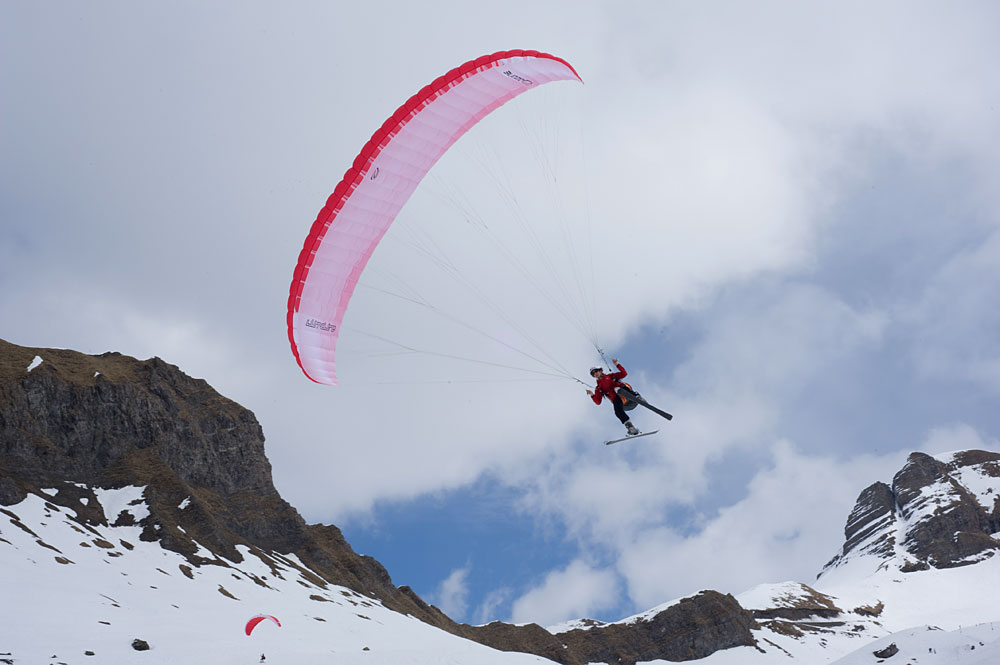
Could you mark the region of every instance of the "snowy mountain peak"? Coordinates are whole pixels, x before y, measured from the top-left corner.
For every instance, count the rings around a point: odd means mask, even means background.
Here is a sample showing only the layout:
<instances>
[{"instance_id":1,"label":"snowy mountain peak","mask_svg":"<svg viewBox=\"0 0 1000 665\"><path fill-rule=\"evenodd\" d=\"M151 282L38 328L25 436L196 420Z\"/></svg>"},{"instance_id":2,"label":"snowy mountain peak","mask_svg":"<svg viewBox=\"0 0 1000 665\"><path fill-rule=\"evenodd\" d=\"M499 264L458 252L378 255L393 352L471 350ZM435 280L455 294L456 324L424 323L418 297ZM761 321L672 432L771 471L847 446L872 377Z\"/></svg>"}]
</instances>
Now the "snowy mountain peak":
<instances>
[{"instance_id":1,"label":"snowy mountain peak","mask_svg":"<svg viewBox=\"0 0 1000 665\"><path fill-rule=\"evenodd\" d=\"M861 493L847 521L844 548L824 569L820 577L857 559L873 559L904 572L968 565L992 556L1000 546L1000 454L985 451L971 450L931 456L920 452L911 453L905 465L894 477L891 486L881 482L874 483Z\"/></svg>"}]
</instances>

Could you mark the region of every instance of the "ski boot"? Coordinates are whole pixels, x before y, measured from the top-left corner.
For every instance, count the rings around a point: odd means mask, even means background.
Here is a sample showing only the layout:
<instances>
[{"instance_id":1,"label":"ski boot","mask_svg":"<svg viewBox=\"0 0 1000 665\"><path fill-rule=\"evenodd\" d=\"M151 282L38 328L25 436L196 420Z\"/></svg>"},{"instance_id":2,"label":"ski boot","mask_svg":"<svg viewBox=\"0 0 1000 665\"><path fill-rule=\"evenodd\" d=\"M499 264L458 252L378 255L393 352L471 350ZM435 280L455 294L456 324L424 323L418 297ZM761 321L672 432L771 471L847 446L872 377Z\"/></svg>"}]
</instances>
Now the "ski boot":
<instances>
[{"instance_id":1,"label":"ski boot","mask_svg":"<svg viewBox=\"0 0 1000 665\"><path fill-rule=\"evenodd\" d=\"M628 436L634 436L640 433L638 429L630 422L632 421L627 421L625 424L627 431Z\"/></svg>"}]
</instances>

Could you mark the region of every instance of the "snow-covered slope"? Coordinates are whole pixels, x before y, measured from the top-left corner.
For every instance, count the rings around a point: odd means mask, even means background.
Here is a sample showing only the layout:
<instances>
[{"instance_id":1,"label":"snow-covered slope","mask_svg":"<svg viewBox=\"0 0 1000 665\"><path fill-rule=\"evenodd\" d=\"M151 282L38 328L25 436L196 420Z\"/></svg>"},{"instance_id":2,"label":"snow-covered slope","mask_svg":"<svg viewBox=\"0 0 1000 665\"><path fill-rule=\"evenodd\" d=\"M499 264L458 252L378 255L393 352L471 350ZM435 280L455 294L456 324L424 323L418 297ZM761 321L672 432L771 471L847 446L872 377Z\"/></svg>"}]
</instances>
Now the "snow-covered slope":
<instances>
[{"instance_id":1,"label":"snow-covered slope","mask_svg":"<svg viewBox=\"0 0 1000 665\"><path fill-rule=\"evenodd\" d=\"M348 663L385 664L489 663L504 664L550 662L536 656L501 652L449 634L420 621L385 608L381 603L343 587L326 584L294 557L239 548L245 560L238 564L220 559L204 548L197 555L215 562L195 567L185 557L140 539L140 526L90 526L75 520L72 512L33 494L20 503L0 508L0 663L26 664L59 663L172 665L177 663L258 664L261 654L272 664ZM106 513L115 515L126 509L139 521L148 511L142 488L128 487L117 490L94 490ZM283 623L280 629L269 621L259 625L248 638L243 631L246 620L258 613L273 614ZM131 646L136 639L147 642L149 651L138 651Z\"/></svg>"},{"instance_id":2,"label":"snow-covered slope","mask_svg":"<svg viewBox=\"0 0 1000 665\"><path fill-rule=\"evenodd\" d=\"M96 526L78 521L71 511L34 494L18 504L0 508L0 663L255 663L265 653L268 663L484 663L551 662L534 656L496 651L386 609L380 602L343 587L326 584L295 557L238 547L245 560L237 565L203 549L196 555L213 562L193 567L185 557L140 539L140 526ZM966 566L900 572L913 553L901 551L887 558L859 548L830 569L812 586L792 582L760 585L737 597L738 603L755 614L757 646L722 650L701 661L713 665L798 662L852 665L879 661L874 654L894 643L899 652L890 662L986 664L1000 661L1000 602L993 590L1000 589L1000 557L989 557ZM106 515L119 515L124 509L138 522L149 512L140 487L93 491ZM281 628L265 622L248 638L242 631L247 618L259 613L273 614L283 621ZM992 497L991 483L965 469L962 474L970 485L980 483L979 496ZM673 601L618 623L646 622L677 603ZM927 515L914 512L895 527L902 532ZM150 651L136 651L132 645L136 638L150 644ZM585 622L551 629L555 632L587 626Z\"/></svg>"},{"instance_id":3,"label":"snow-covered slope","mask_svg":"<svg viewBox=\"0 0 1000 665\"><path fill-rule=\"evenodd\" d=\"M895 642L900 653L886 662L915 663L1000 663L1000 568L998 522L1000 511L1000 456L982 451L961 451L932 457L914 453L890 486L878 483L863 491L847 522L845 547L811 586L794 582L761 585L736 597L741 606L753 612L761 628L754 633L759 645L718 652L699 662L722 665L786 663L790 657L801 662L846 665L879 662L874 653Z\"/></svg>"},{"instance_id":4,"label":"snow-covered slope","mask_svg":"<svg viewBox=\"0 0 1000 665\"><path fill-rule=\"evenodd\" d=\"M932 626L921 626L894 633L862 648L836 661L833 665L867 665L880 662L927 665L995 665L1000 662L1000 623L986 623L949 631Z\"/></svg>"},{"instance_id":5,"label":"snow-covered slope","mask_svg":"<svg viewBox=\"0 0 1000 665\"><path fill-rule=\"evenodd\" d=\"M744 647L717 653L699 662L715 665L768 664L788 662L788 656L806 663L838 663L850 653L867 654L868 660L844 660L843 663L876 663L872 653L888 645L897 633L909 634L915 626L933 625L937 630L917 641L944 653L959 639L951 634L964 635L970 627L982 625L995 629L1000 638L1000 600L994 590L1000 589L1000 558L995 557L974 566L907 573L885 569L863 579L835 586L818 583L815 588L795 583L760 586L736 597L740 604L758 614L776 608L813 604L818 598L833 604L837 612L789 614L790 619L757 617L762 629L755 631L759 648ZM996 659L984 662L1000 663L1000 642L990 648ZM924 661L919 662L946 663L966 661ZM903 659L895 659L890 662L910 662Z\"/></svg>"},{"instance_id":6,"label":"snow-covered slope","mask_svg":"<svg viewBox=\"0 0 1000 665\"><path fill-rule=\"evenodd\" d=\"M877 482L862 492L845 528L845 545L812 585L793 582L759 585L736 597L741 606L752 613L759 627L753 633L758 645L721 650L697 662L713 665L769 665L791 661L856 665L863 663L1000 663L1000 557L996 556L1000 543L1000 455L983 451L962 451L933 457L915 452L889 485ZM671 601L620 623L648 621L677 602ZM603 625L583 620L550 627L554 633ZM896 657L875 656L895 643Z\"/></svg>"}]
</instances>

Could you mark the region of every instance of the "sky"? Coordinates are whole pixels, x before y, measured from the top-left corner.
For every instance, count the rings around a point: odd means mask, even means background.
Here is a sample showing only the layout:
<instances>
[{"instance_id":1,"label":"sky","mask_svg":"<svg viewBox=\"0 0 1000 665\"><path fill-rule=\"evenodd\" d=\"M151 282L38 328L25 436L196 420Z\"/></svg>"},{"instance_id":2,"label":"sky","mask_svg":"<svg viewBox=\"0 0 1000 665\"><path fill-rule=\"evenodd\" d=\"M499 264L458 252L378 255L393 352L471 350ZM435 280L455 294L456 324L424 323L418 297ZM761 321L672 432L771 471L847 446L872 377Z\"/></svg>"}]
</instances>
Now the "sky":
<instances>
[{"instance_id":1,"label":"sky","mask_svg":"<svg viewBox=\"0 0 1000 665\"><path fill-rule=\"evenodd\" d=\"M483 14L458 3L92 3L44 9L28 3L0 4L0 337L17 344L164 358L255 412L263 428L277 488L311 522L336 523L356 550L382 561L392 577L462 622L502 620L548 624L586 616L610 621L706 588L737 594L762 582L811 581L841 545L845 520L858 494L874 481L889 481L911 450L1000 449L1000 318L993 293L1000 275L1000 84L996 79L998 9L991 3L847 3L511 2ZM585 83L556 82L522 96L485 119L446 154L404 208L368 266L345 318L338 355L340 387L318 386L304 377L289 350L285 313L292 270L315 215L372 132L407 98L440 74L479 55L518 48L550 52L572 63ZM649 412L633 412L637 426L660 434L607 448L601 442L622 432L608 405L593 406L580 383L526 372L541 354L580 379L599 361L593 342L624 363L641 394L676 416L669 424Z\"/></svg>"}]
</instances>

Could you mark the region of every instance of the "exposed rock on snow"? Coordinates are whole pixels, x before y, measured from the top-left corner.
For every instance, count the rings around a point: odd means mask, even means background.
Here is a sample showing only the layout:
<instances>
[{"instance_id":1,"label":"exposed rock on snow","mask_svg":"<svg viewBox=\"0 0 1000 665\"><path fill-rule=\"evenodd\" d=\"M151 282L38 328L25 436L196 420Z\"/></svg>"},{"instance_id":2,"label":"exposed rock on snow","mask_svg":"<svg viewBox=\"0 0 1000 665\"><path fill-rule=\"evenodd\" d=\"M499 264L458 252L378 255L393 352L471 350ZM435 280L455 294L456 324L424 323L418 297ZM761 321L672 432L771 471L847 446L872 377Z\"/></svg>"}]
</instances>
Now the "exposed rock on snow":
<instances>
[{"instance_id":1,"label":"exposed rock on snow","mask_svg":"<svg viewBox=\"0 0 1000 665\"><path fill-rule=\"evenodd\" d=\"M878 662L925 665L994 665L1000 661L1000 624L987 623L948 631L928 624L896 632L835 661L832 665L871 665ZM880 656L879 654L888 654L889 650L893 651L893 655Z\"/></svg>"},{"instance_id":2,"label":"exposed rock on snow","mask_svg":"<svg viewBox=\"0 0 1000 665\"><path fill-rule=\"evenodd\" d=\"M751 630L757 627L752 615L742 608L733 596L711 591L703 591L697 595L677 601L662 611L638 618L613 623L593 625L588 628L576 628L554 634L534 624L520 627L497 622L484 627L485 634L477 636L477 640L500 650L526 650L569 665L604 662L627 665L655 660L684 661L703 658L719 650L740 646L754 646L756 642Z\"/></svg>"},{"instance_id":3,"label":"exposed rock on snow","mask_svg":"<svg viewBox=\"0 0 1000 665\"><path fill-rule=\"evenodd\" d=\"M895 475L891 487L881 482L875 483L862 492L847 522L844 549L825 567L824 572L840 566L851 557L870 556L885 560L898 560L898 568L904 572L968 565L994 555L1000 547L1000 540L994 536L1000 529L1000 454L983 451L964 451L945 455L940 459L921 453L912 453L904 467Z\"/></svg>"},{"instance_id":4,"label":"exposed rock on snow","mask_svg":"<svg viewBox=\"0 0 1000 665\"><path fill-rule=\"evenodd\" d=\"M899 649L896 644L893 642L886 647L882 649L878 650L872 652L875 657L880 659L884 659L889 658L899 653Z\"/></svg>"}]
</instances>

